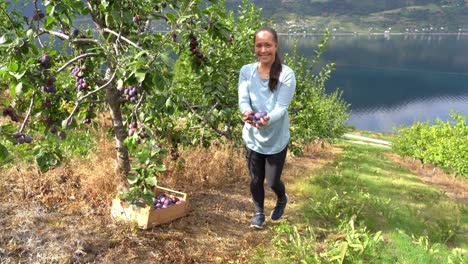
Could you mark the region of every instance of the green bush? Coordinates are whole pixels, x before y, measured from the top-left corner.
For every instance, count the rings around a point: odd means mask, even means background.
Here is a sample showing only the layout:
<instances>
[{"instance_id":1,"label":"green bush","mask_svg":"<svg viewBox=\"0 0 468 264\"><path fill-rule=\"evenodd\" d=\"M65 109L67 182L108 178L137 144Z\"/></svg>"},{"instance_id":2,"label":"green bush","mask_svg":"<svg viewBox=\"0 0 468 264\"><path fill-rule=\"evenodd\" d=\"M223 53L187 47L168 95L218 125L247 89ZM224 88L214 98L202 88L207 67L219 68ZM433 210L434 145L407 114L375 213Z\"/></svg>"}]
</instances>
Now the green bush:
<instances>
[{"instance_id":1,"label":"green bush","mask_svg":"<svg viewBox=\"0 0 468 264\"><path fill-rule=\"evenodd\" d=\"M413 157L424 163L430 163L440 167L449 172L453 172L460 175L468 175L468 127L464 116L456 113L451 113L451 120L444 122L438 118L435 123L431 125L430 121L424 122L418 122L409 127L404 127L397 129L397 136L391 146L399 155Z\"/></svg>"},{"instance_id":2,"label":"green bush","mask_svg":"<svg viewBox=\"0 0 468 264\"><path fill-rule=\"evenodd\" d=\"M176 105L183 106L174 110L171 115L174 121L178 116L183 118L184 124L179 124L179 128L184 131L181 143L209 145L213 141L222 138L241 144L240 136L243 123L238 109L237 94L238 77L239 71L242 66L255 60L252 50L254 32L261 25L265 23L260 20L260 13L250 4L246 5L239 10L240 14L237 20L231 12L225 17L222 32L231 32L231 36L225 36L217 34L208 34L196 36L199 49L206 55L206 60L197 60L188 49L180 53L176 63L173 84L171 89L176 96L172 98ZM326 34L318 47L316 55L311 58L306 58L297 54L297 48L292 53L284 55L284 63L294 70L296 77L296 92L290 107L291 137L290 148L292 155L300 155L304 146L318 139L326 139L330 140L340 137L345 131L344 121L348 118L347 110L349 106L341 97L342 93L339 90L328 95L325 90L325 82L329 79L334 67L333 62L317 70L314 66L319 62L321 56L326 50L329 34ZM210 7L208 11L221 7Z\"/></svg>"}]
</instances>

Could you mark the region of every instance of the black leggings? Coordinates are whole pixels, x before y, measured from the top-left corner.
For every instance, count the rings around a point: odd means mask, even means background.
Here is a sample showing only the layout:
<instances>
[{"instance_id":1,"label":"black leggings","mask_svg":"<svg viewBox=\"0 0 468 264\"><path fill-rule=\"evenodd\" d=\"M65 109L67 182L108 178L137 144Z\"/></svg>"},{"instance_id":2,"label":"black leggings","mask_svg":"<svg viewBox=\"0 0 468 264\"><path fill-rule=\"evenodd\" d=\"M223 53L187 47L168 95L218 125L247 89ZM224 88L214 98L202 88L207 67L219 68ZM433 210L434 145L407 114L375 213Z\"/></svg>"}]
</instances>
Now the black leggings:
<instances>
[{"instance_id":1,"label":"black leggings","mask_svg":"<svg viewBox=\"0 0 468 264\"><path fill-rule=\"evenodd\" d=\"M268 186L274 191L278 199L281 200L285 198L285 186L281 180L281 176L285 161L287 152L287 146L282 151L276 154L268 155L258 153L246 147L246 156L247 164L250 174L251 180L250 185L250 189L256 213L263 213L265 196L264 185L265 177L267 180Z\"/></svg>"}]
</instances>

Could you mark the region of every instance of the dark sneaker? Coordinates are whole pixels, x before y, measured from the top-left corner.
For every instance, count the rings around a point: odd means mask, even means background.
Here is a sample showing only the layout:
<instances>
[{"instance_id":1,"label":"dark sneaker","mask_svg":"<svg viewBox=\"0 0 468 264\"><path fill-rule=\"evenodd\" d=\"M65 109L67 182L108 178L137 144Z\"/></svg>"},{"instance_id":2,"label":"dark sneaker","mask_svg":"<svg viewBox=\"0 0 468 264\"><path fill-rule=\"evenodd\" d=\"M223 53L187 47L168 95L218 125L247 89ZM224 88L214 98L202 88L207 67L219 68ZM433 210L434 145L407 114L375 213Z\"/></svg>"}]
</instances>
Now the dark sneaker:
<instances>
[{"instance_id":1,"label":"dark sneaker","mask_svg":"<svg viewBox=\"0 0 468 264\"><path fill-rule=\"evenodd\" d=\"M265 215L262 213L256 213L252 219L250 227L253 227L258 229L262 229L264 224L265 224Z\"/></svg>"},{"instance_id":2,"label":"dark sneaker","mask_svg":"<svg viewBox=\"0 0 468 264\"><path fill-rule=\"evenodd\" d=\"M271 218L271 220L276 221L281 219L284 213L284 210L287 204L288 200L288 196L286 193L285 198L285 200L283 201L277 201L275 208L272 211L270 216Z\"/></svg>"}]
</instances>

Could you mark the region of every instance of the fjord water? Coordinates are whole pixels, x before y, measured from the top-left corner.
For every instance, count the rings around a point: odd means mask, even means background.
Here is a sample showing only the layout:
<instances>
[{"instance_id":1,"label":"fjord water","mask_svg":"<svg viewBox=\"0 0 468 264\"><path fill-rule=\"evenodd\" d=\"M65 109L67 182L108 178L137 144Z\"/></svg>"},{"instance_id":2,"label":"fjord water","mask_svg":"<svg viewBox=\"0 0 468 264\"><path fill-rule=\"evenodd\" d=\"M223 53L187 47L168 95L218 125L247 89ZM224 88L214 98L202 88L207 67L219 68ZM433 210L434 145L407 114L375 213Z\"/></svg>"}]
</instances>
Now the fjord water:
<instances>
[{"instance_id":1,"label":"fjord water","mask_svg":"<svg viewBox=\"0 0 468 264\"><path fill-rule=\"evenodd\" d=\"M343 93L343 99L350 104L350 116L346 123L358 129L379 132L393 132L395 127L408 126L417 121L436 120L437 118L447 121L452 110L468 117L468 35L457 34L449 35L410 34L396 35L335 35L330 36L329 47L321 59L322 63L336 62L335 70L326 84L327 93L340 89ZM281 39L281 53L290 52L297 40L299 54L309 58L313 57L318 44L323 36L303 36L283 35Z\"/></svg>"}]
</instances>

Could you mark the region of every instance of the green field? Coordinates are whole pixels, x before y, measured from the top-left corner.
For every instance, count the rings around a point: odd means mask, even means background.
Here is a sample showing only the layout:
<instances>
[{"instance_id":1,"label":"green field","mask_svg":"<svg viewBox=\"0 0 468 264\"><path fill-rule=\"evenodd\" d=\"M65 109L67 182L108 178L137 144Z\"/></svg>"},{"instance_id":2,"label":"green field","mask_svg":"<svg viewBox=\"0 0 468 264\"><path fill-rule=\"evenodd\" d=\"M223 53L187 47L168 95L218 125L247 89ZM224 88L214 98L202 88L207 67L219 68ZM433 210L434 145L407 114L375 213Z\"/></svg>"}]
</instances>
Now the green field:
<instances>
[{"instance_id":1,"label":"green field","mask_svg":"<svg viewBox=\"0 0 468 264\"><path fill-rule=\"evenodd\" d=\"M337 146L343 150L333 161L322 169L312 172L303 180L295 182L293 191L298 197L298 203L293 205L294 218L272 228L276 231L275 250L280 252L279 257L271 258L268 263L300 263L323 263L324 259L336 263L464 263L468 260L467 250L468 246L468 217L467 206L462 201L452 200L440 186L424 183L420 177L389 158L391 151L376 147L341 142Z\"/></svg>"}]
</instances>

